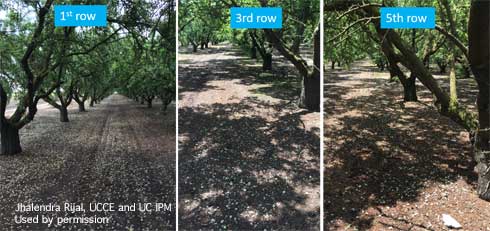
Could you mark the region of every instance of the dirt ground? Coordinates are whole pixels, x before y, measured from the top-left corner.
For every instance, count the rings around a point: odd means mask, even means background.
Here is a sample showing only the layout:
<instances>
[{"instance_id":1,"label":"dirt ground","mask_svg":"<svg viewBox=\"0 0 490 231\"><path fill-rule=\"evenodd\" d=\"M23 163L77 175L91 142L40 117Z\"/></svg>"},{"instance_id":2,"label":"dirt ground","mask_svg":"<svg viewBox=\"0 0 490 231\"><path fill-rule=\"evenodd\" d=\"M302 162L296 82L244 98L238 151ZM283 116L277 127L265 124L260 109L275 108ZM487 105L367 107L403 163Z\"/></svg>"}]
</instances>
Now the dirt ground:
<instances>
[{"instance_id":1,"label":"dirt ground","mask_svg":"<svg viewBox=\"0 0 490 231\"><path fill-rule=\"evenodd\" d=\"M433 99L429 91L418 83L418 93L420 102L403 103L402 87L397 83L388 83L389 73L381 72L368 63L361 62L355 64L351 70L327 70L325 90L325 186L324 190L325 230L447 230L441 219L443 214L451 214L467 231L490 230L490 203L479 199L476 194L475 184L477 177L473 170L472 151L467 132L449 119L440 115L432 106ZM459 98L474 111L476 93L475 84L472 79L458 80ZM448 80L443 76L435 76L446 89Z\"/></svg>"},{"instance_id":2,"label":"dirt ground","mask_svg":"<svg viewBox=\"0 0 490 231\"><path fill-rule=\"evenodd\" d=\"M88 216L110 217L109 224L82 224L53 227L60 230L175 230L175 117L174 108L170 108L167 114L162 114L159 103L151 110L120 95L112 95L94 108L87 107L88 112L79 113L75 102L70 108L70 123L59 123L58 111L43 104L33 122L21 130L21 141L24 152L13 156L0 156L0 230L47 230L47 225L19 225L14 223L14 215L20 215L14 211L18 203L33 203L42 204L55 203L63 206L64 202L85 203L86 213L36 213L30 215L43 214L57 217ZM172 203L172 211L147 213L137 212L107 212L92 213L88 211L88 202L114 203L117 205L139 203Z\"/></svg>"},{"instance_id":3,"label":"dirt ground","mask_svg":"<svg viewBox=\"0 0 490 231\"><path fill-rule=\"evenodd\" d=\"M179 197L179 228L191 230L206 229L251 230L278 229L319 230L319 195L320 191L319 162L319 132L320 114L299 109L295 105L299 92L299 79L287 61L275 56L273 66L276 70L288 68L288 76L261 76L261 63L244 56L240 51L226 44L193 53L185 51L180 53L179 64Z\"/></svg>"}]
</instances>

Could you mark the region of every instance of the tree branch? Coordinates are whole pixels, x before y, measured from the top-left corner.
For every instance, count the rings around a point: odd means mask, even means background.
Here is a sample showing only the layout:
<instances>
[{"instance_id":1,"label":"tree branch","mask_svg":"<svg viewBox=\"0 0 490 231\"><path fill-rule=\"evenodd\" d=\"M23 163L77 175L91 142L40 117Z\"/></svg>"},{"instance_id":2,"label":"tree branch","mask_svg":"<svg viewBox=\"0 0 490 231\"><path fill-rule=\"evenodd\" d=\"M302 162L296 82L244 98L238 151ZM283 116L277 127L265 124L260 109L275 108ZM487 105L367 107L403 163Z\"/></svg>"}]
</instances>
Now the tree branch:
<instances>
[{"instance_id":1,"label":"tree branch","mask_svg":"<svg viewBox=\"0 0 490 231\"><path fill-rule=\"evenodd\" d=\"M454 44L461 50L465 57L469 60L469 56L468 49L461 41L452 34L445 30L445 29L438 25L434 28L440 32Z\"/></svg>"}]
</instances>

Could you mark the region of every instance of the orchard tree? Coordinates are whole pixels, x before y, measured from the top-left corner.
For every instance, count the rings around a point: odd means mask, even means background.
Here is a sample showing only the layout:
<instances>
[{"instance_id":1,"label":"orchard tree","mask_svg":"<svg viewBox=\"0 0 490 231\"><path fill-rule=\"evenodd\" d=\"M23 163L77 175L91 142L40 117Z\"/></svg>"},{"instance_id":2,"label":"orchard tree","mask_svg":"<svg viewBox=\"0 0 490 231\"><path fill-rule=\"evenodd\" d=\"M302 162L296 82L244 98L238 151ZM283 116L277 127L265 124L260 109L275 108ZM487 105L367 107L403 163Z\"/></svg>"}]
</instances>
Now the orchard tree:
<instances>
[{"instance_id":1,"label":"orchard tree","mask_svg":"<svg viewBox=\"0 0 490 231\"><path fill-rule=\"evenodd\" d=\"M35 12L37 18L35 22L31 23L22 23L19 29L11 29L15 32L22 30L24 33L12 33L4 34L0 37L3 43L8 43L9 47L4 52L2 60L2 80L0 87L0 118L1 154L15 154L22 151L19 136L19 130L33 120L37 110L37 103L41 99L55 90L55 87L51 88L46 92L40 91L45 79L60 63L52 63L53 50L49 48L56 46L56 42L44 31L47 30L52 33L54 31L53 20L49 13L54 0L47 0L42 6L36 2L25 5L30 11ZM15 112L8 119L6 116L6 107L9 100L8 97L12 95L11 91L6 89L13 89L14 85L16 87L19 101Z\"/></svg>"},{"instance_id":2,"label":"orchard tree","mask_svg":"<svg viewBox=\"0 0 490 231\"><path fill-rule=\"evenodd\" d=\"M452 0L422 1L405 1L409 5L436 5L438 14L435 30L388 30L380 28L380 19L379 8L385 6L394 6L392 1L378 1L356 0L349 1L331 0L326 2L325 11L329 14L337 14L337 19L345 18L352 23L336 30L339 37L357 29L368 35L373 42L379 46L388 63L388 69L398 77L404 89L406 101L416 100L415 80L419 80L435 97L435 105L441 114L447 116L470 132L470 134L476 133L474 147L475 159L477 163L476 169L479 175L478 186L478 195L485 200L490 200L490 185L489 139L490 135L489 128L490 115L489 110L489 63L489 11L490 7L488 1L472 1L471 11L464 7L453 10L452 6L460 3ZM458 102L456 82L458 78L457 62L464 71L470 66L478 85L478 116L468 110ZM446 68L448 68L449 91L441 87L430 71L431 60L437 64L442 71L446 72ZM410 73L409 77L404 72L408 70ZM464 73L465 77L471 74Z\"/></svg>"},{"instance_id":3,"label":"orchard tree","mask_svg":"<svg viewBox=\"0 0 490 231\"><path fill-rule=\"evenodd\" d=\"M229 25L226 19L228 15L225 7L222 2L213 0L183 0L180 2L179 13L179 32L180 36L179 39L182 45L192 45L193 52L197 52L198 48L204 49L209 47L209 43L213 41L218 41L223 39L221 35L228 32L225 28Z\"/></svg>"},{"instance_id":4,"label":"orchard tree","mask_svg":"<svg viewBox=\"0 0 490 231\"><path fill-rule=\"evenodd\" d=\"M170 30L169 23L164 25L159 23L163 19L171 19L175 23L174 13L174 1L163 2L156 0L134 1L129 0L113 1L98 0L94 1L83 1L79 0L67 1L54 0L38 1L13 1L5 0L0 3L0 11L7 12L8 17L2 24L0 35L0 116L1 155L21 153L19 131L34 119L39 101L43 99L60 110L61 121L68 121L67 108L74 98L79 104L80 110L84 111L84 103L89 97L92 105L113 93L115 76L111 69L110 56L106 47L110 44L117 43L127 38L136 40L143 37L147 37L150 31L158 31L159 35L155 36L166 45L166 51L172 49L175 38L174 31ZM90 29L84 28L55 28L52 10L52 5L56 4L107 4L109 27L105 28ZM7 104L13 96L16 100L16 107L12 114L6 112ZM93 62L88 60L98 56L102 59ZM165 60L173 65L172 56ZM16 9L11 9L10 5L17 5ZM88 70L80 70L87 67L91 68ZM151 64L157 66L156 61Z\"/></svg>"},{"instance_id":5,"label":"orchard tree","mask_svg":"<svg viewBox=\"0 0 490 231\"><path fill-rule=\"evenodd\" d=\"M468 28L469 46L469 60L472 71L478 84L478 95L477 99L478 117L479 124L477 129L474 147L475 157L477 164L476 169L479 175L477 190L480 198L490 201L490 86L490 49L489 45L490 37L490 2L484 1L473 0L471 4L470 17Z\"/></svg>"}]
</instances>

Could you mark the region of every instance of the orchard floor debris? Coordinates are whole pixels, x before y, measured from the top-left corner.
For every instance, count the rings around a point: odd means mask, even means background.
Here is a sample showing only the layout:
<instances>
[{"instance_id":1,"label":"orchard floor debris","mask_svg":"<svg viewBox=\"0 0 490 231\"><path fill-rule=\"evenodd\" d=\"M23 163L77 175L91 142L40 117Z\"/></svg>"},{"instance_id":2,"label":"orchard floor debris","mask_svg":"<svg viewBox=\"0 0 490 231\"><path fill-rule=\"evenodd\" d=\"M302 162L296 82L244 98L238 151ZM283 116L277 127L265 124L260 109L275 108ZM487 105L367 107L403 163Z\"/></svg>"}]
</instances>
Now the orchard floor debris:
<instances>
[{"instance_id":1,"label":"orchard floor debris","mask_svg":"<svg viewBox=\"0 0 490 231\"><path fill-rule=\"evenodd\" d=\"M465 130L449 119L440 115L432 106L433 102L430 92L418 83L419 102L403 103L403 92L399 83L389 83L389 72L379 72L372 64L357 61L351 70L328 70L325 81L325 186L324 202L326 230L447 230L441 219L442 214L449 214L462 224L462 230L490 230L490 224L487 219L490 215L490 203L479 199L476 193L475 185L477 175L473 171L472 150L468 134ZM474 111L477 89L473 79L459 79L458 86L460 101ZM448 87L448 79L444 76L435 76L444 88Z\"/></svg>"},{"instance_id":2,"label":"orchard floor debris","mask_svg":"<svg viewBox=\"0 0 490 231\"><path fill-rule=\"evenodd\" d=\"M293 67L284 59L274 56L273 68L290 71L288 76L263 75L260 61L252 60L227 43L194 53L183 51L179 56L179 144L179 227L188 230L206 229L251 230L277 229L288 230L319 230L320 161L320 144L319 133L320 113L298 109L295 103L299 94L299 77L295 76Z\"/></svg>"},{"instance_id":3,"label":"orchard floor debris","mask_svg":"<svg viewBox=\"0 0 490 231\"><path fill-rule=\"evenodd\" d=\"M88 112L79 113L75 102L70 108L70 123L60 123L57 109L41 106L35 120L21 131L21 141L24 152L18 155L8 156L0 156L0 230L45 230L47 225L16 225L13 221L17 203L29 203L44 204L53 203L62 204L66 202L86 204L96 202L111 202L116 204L149 203L172 203L172 211L152 213L131 212L69 213L59 212L50 214L55 217L89 216L110 217L109 223L103 225L67 224L54 228L66 230L91 229L97 230L122 229L146 230L174 230L175 222L175 117L174 108L170 108L166 113L161 112L159 103L153 109L149 109L120 95L112 95L93 108L87 106Z\"/></svg>"}]
</instances>

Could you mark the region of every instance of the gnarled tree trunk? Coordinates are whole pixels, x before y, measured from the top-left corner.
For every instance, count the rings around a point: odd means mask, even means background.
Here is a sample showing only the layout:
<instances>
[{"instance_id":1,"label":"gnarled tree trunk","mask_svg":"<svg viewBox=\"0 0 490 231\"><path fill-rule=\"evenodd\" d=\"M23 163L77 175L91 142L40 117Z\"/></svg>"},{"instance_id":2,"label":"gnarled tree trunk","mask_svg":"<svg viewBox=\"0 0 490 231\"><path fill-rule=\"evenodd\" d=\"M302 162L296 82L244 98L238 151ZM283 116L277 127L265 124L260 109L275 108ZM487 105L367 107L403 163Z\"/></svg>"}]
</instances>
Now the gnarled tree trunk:
<instances>
[{"instance_id":1,"label":"gnarled tree trunk","mask_svg":"<svg viewBox=\"0 0 490 231\"><path fill-rule=\"evenodd\" d=\"M321 86L320 75L320 67L321 69L320 60L321 51L320 48L320 31L318 26L314 33L313 41L314 49L314 58L313 56L314 65L312 69L307 76L303 77L303 83L302 90L300 98L299 106L314 111L319 111L321 102L320 101L321 97L320 84Z\"/></svg>"},{"instance_id":2,"label":"gnarled tree trunk","mask_svg":"<svg viewBox=\"0 0 490 231\"><path fill-rule=\"evenodd\" d=\"M9 155L16 154L22 152L22 149L20 144L19 133L19 129L16 128L10 124L5 121L4 120L1 124L0 128L1 134L1 154L4 155Z\"/></svg>"},{"instance_id":3,"label":"gnarled tree trunk","mask_svg":"<svg viewBox=\"0 0 490 231\"><path fill-rule=\"evenodd\" d=\"M302 89L299 102L299 107L304 108L315 111L319 111L320 99L320 78L319 74L315 73L311 73L308 77L303 77L302 84Z\"/></svg>"},{"instance_id":4,"label":"gnarled tree trunk","mask_svg":"<svg viewBox=\"0 0 490 231\"><path fill-rule=\"evenodd\" d=\"M78 105L79 111L80 112L86 112L85 106L85 102L87 98L86 96L79 97L81 96L77 93L75 93L73 97L73 98Z\"/></svg>"},{"instance_id":5,"label":"gnarled tree trunk","mask_svg":"<svg viewBox=\"0 0 490 231\"><path fill-rule=\"evenodd\" d=\"M16 154L22 152L20 144L19 133L19 129L15 127L6 120L5 115L6 108L7 104L7 95L1 83L0 84L0 128L1 146L0 155L9 155Z\"/></svg>"},{"instance_id":6,"label":"gnarled tree trunk","mask_svg":"<svg viewBox=\"0 0 490 231\"><path fill-rule=\"evenodd\" d=\"M489 36L490 18L490 1L478 1L472 0L468 30L469 44L469 59L471 67L478 85L479 92L477 97L479 126L476 134L476 138L474 146L474 154L477 165L475 168L478 174L478 183L477 190L479 197L490 202L490 112L490 58Z\"/></svg>"},{"instance_id":7,"label":"gnarled tree trunk","mask_svg":"<svg viewBox=\"0 0 490 231\"><path fill-rule=\"evenodd\" d=\"M84 101L80 101L82 102L77 102L79 110L79 112L86 112L85 103Z\"/></svg>"}]
</instances>

